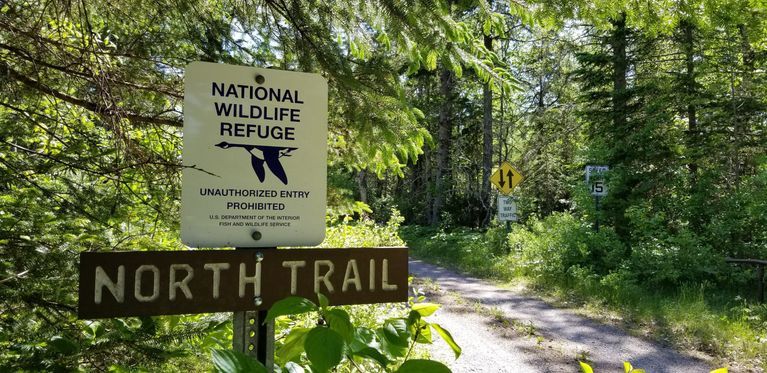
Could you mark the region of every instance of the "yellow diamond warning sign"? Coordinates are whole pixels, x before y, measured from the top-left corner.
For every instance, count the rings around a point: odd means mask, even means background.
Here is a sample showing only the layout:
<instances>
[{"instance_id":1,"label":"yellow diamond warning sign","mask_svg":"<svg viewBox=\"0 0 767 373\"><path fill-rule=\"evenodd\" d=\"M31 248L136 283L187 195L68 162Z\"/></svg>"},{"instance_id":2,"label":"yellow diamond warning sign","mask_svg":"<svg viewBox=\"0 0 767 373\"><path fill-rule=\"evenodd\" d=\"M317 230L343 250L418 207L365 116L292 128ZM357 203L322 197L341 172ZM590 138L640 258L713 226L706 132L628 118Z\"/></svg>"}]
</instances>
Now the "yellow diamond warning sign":
<instances>
[{"instance_id":1,"label":"yellow diamond warning sign","mask_svg":"<svg viewBox=\"0 0 767 373\"><path fill-rule=\"evenodd\" d=\"M523 176L507 162L503 162L501 166L491 175L490 180L493 185L495 185L501 194L507 195L523 180Z\"/></svg>"}]
</instances>

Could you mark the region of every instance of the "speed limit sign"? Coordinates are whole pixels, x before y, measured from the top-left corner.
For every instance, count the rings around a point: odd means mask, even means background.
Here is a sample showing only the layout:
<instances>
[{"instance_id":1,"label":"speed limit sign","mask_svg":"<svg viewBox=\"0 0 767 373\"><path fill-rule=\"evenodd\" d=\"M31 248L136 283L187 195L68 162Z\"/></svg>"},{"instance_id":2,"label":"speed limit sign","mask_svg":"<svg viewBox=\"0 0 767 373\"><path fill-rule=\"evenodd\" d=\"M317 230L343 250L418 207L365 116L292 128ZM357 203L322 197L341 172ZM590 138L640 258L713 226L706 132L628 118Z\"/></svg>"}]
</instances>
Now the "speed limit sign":
<instances>
[{"instance_id":1,"label":"speed limit sign","mask_svg":"<svg viewBox=\"0 0 767 373\"><path fill-rule=\"evenodd\" d=\"M609 171L609 166L603 165L589 165L585 167L586 181L587 186L589 186L591 195L598 197L602 197L606 196L608 192L606 183L604 179L606 171Z\"/></svg>"},{"instance_id":2,"label":"speed limit sign","mask_svg":"<svg viewBox=\"0 0 767 373\"><path fill-rule=\"evenodd\" d=\"M603 180L598 180L600 181L592 181L590 185L590 191L593 196L606 196L607 194L607 187Z\"/></svg>"}]
</instances>

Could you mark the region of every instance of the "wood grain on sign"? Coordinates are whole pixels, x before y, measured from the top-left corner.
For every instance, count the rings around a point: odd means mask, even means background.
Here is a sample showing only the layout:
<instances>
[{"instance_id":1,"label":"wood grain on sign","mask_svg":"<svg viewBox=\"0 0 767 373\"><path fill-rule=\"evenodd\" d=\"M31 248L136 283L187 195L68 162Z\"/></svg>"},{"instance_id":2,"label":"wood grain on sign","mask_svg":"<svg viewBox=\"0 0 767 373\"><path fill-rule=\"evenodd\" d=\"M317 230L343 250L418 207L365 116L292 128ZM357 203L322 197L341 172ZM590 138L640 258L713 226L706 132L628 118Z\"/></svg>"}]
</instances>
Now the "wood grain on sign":
<instances>
[{"instance_id":1,"label":"wood grain on sign","mask_svg":"<svg viewBox=\"0 0 767 373\"><path fill-rule=\"evenodd\" d=\"M332 305L401 302L407 301L408 289L408 259L407 248L401 247L386 248L247 250L113 252L105 253L80 253L79 318L97 318L241 311L267 309L278 300L293 295L315 300L318 292L327 296Z\"/></svg>"}]
</instances>

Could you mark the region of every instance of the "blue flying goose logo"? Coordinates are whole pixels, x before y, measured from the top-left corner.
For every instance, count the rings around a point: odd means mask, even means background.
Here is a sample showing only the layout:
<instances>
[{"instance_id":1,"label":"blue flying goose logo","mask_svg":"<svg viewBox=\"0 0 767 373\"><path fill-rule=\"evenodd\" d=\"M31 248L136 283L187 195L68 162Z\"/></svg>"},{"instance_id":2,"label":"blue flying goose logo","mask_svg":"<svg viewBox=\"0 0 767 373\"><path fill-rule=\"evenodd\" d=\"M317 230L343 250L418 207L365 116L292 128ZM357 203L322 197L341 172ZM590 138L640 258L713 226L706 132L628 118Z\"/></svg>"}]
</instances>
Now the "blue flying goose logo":
<instances>
[{"instance_id":1,"label":"blue flying goose logo","mask_svg":"<svg viewBox=\"0 0 767 373\"><path fill-rule=\"evenodd\" d=\"M251 165L260 182L264 182L266 176L265 171L264 162L269 169L283 184L288 185L288 178L282 165L279 158L291 156L291 152L298 149L294 147L286 147L244 144L232 144L224 141L214 145L223 149L233 148L237 147L245 149L251 155Z\"/></svg>"}]
</instances>

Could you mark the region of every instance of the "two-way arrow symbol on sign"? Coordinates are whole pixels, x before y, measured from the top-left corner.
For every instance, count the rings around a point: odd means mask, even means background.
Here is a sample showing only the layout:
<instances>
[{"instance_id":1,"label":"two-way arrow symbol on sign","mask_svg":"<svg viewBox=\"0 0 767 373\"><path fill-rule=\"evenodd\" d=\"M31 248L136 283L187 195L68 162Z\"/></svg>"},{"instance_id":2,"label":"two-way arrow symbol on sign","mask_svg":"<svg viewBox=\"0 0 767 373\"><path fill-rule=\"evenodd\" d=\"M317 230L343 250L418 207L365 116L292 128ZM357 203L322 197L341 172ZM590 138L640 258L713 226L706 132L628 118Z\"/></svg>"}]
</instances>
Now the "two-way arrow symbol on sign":
<instances>
[{"instance_id":1,"label":"two-way arrow symbol on sign","mask_svg":"<svg viewBox=\"0 0 767 373\"><path fill-rule=\"evenodd\" d=\"M517 171L507 162L503 162L499 168L491 175L490 180L492 184L496 186L501 194L508 195L523 179L522 175Z\"/></svg>"},{"instance_id":2,"label":"two-way arrow symbol on sign","mask_svg":"<svg viewBox=\"0 0 767 373\"><path fill-rule=\"evenodd\" d=\"M502 188L505 187L506 182L504 177L504 173L502 172L500 175L500 179L499 183ZM506 177L511 184L513 177L513 175L514 175L512 170L508 170L506 173Z\"/></svg>"}]
</instances>

